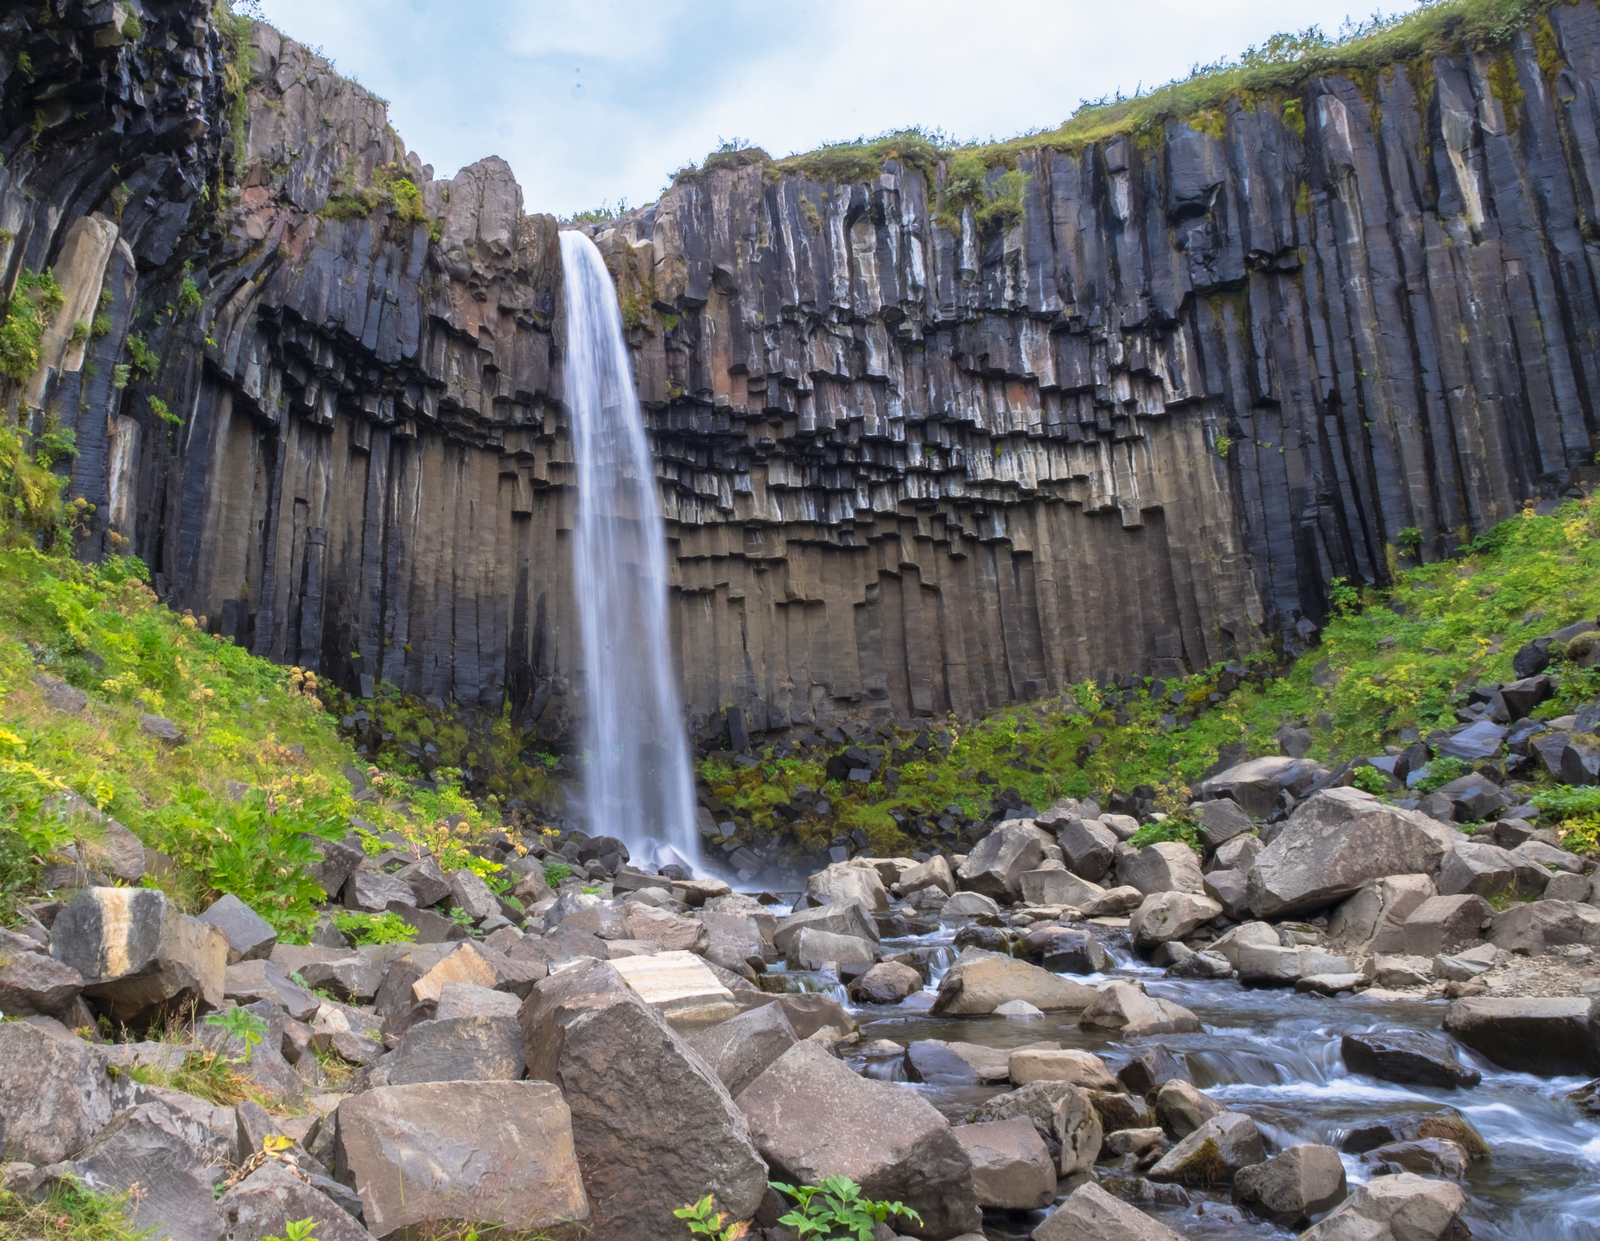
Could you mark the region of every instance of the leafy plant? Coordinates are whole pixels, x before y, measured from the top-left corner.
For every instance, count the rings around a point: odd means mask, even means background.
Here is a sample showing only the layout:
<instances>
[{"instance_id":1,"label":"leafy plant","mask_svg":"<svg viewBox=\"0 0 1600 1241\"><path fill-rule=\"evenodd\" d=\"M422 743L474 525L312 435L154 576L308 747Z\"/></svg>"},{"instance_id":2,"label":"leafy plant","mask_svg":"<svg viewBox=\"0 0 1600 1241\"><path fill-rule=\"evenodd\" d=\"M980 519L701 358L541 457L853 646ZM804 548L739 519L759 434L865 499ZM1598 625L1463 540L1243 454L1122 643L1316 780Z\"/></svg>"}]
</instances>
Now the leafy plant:
<instances>
[{"instance_id":1,"label":"leafy plant","mask_svg":"<svg viewBox=\"0 0 1600 1241\"><path fill-rule=\"evenodd\" d=\"M151 409L161 420L170 424L182 425L182 417L172 412L165 401L156 397L149 397L148 402Z\"/></svg>"},{"instance_id":2,"label":"leafy plant","mask_svg":"<svg viewBox=\"0 0 1600 1241\"><path fill-rule=\"evenodd\" d=\"M32 1202L17 1194L0 1189L0 1237L30 1238L39 1241L142 1241L157 1230L153 1228L136 1229L126 1216L129 1194L102 1194L86 1190L69 1176L59 1181L43 1201Z\"/></svg>"},{"instance_id":3,"label":"leafy plant","mask_svg":"<svg viewBox=\"0 0 1600 1241\"><path fill-rule=\"evenodd\" d=\"M142 336L130 332L125 340L131 359L131 369L148 378L154 375L159 365L159 357L150 349Z\"/></svg>"},{"instance_id":4,"label":"leafy plant","mask_svg":"<svg viewBox=\"0 0 1600 1241\"><path fill-rule=\"evenodd\" d=\"M919 1213L899 1202L874 1202L861 1197L861 1187L847 1177L835 1176L824 1179L819 1186L795 1186L774 1182L771 1187L796 1200L799 1208L779 1218L778 1223L796 1228L801 1238L851 1238L855 1241L872 1241L877 1223L886 1221L890 1216L907 1218L918 1224L922 1222Z\"/></svg>"},{"instance_id":5,"label":"leafy plant","mask_svg":"<svg viewBox=\"0 0 1600 1241\"><path fill-rule=\"evenodd\" d=\"M64 295L49 268L37 272L25 270L18 277L14 293L0 314L0 374L16 383L25 383L42 364L41 346L44 329L64 303Z\"/></svg>"},{"instance_id":6,"label":"leafy plant","mask_svg":"<svg viewBox=\"0 0 1600 1241\"><path fill-rule=\"evenodd\" d=\"M1425 775L1411 789L1420 796L1434 792L1455 780L1470 773L1472 769L1468 762L1453 756L1444 756L1434 760L1427 765Z\"/></svg>"},{"instance_id":7,"label":"leafy plant","mask_svg":"<svg viewBox=\"0 0 1600 1241\"><path fill-rule=\"evenodd\" d=\"M1377 796L1388 792L1388 782L1383 772L1371 765L1358 768L1352 773L1352 786Z\"/></svg>"},{"instance_id":8,"label":"leafy plant","mask_svg":"<svg viewBox=\"0 0 1600 1241\"><path fill-rule=\"evenodd\" d=\"M377 914L349 911L334 914L335 925L341 932L354 937L358 945L378 945L392 943L413 942L417 935L417 928L409 924L397 914L389 911Z\"/></svg>"},{"instance_id":9,"label":"leafy plant","mask_svg":"<svg viewBox=\"0 0 1600 1241\"><path fill-rule=\"evenodd\" d=\"M238 1038L244 1047L244 1059L247 1063L252 1059L255 1046L260 1043L268 1028L264 1019L246 1009L237 1007L226 1011L209 1014L206 1019L207 1024L225 1030L231 1038Z\"/></svg>"},{"instance_id":10,"label":"leafy plant","mask_svg":"<svg viewBox=\"0 0 1600 1241\"><path fill-rule=\"evenodd\" d=\"M316 1222L310 1217L302 1220L285 1223L285 1235L281 1237L264 1236L263 1241L319 1241L312 1233Z\"/></svg>"},{"instance_id":11,"label":"leafy plant","mask_svg":"<svg viewBox=\"0 0 1600 1241\"><path fill-rule=\"evenodd\" d=\"M1194 824L1185 816L1170 813L1163 821L1143 825L1127 842L1135 848L1143 848L1151 844L1169 842L1182 843L1199 853L1201 847Z\"/></svg>"},{"instance_id":12,"label":"leafy plant","mask_svg":"<svg viewBox=\"0 0 1600 1241\"><path fill-rule=\"evenodd\" d=\"M1412 526L1400 530L1396 536L1396 546L1401 553L1410 557L1415 557L1419 552L1423 542L1423 534L1419 528Z\"/></svg>"},{"instance_id":13,"label":"leafy plant","mask_svg":"<svg viewBox=\"0 0 1600 1241\"><path fill-rule=\"evenodd\" d=\"M1214 443L1215 450L1219 456L1226 458L1229 454L1235 441L1229 436L1223 435L1217 437Z\"/></svg>"},{"instance_id":14,"label":"leafy plant","mask_svg":"<svg viewBox=\"0 0 1600 1241\"><path fill-rule=\"evenodd\" d=\"M725 1213L716 1211L712 1195L708 1194L697 1202L677 1209L672 1213L677 1217L685 1220L691 1236L708 1238L712 1241L736 1241L745 1236L749 1228L749 1221L736 1223L724 1227Z\"/></svg>"},{"instance_id":15,"label":"leafy plant","mask_svg":"<svg viewBox=\"0 0 1600 1241\"><path fill-rule=\"evenodd\" d=\"M203 303L197 284L191 277L185 276L182 282L178 302L178 307L184 314L191 314L199 312L202 307Z\"/></svg>"}]
</instances>

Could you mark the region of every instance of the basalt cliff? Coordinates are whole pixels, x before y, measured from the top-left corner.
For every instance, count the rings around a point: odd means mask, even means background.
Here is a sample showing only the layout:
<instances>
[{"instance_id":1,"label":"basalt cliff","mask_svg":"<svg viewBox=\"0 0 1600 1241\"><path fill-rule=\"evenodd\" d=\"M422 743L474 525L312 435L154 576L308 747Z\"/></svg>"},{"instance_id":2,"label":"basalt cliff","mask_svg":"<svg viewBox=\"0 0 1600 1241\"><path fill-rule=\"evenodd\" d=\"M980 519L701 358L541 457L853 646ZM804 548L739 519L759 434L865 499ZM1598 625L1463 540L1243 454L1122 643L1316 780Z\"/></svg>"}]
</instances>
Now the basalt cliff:
<instances>
[{"instance_id":1,"label":"basalt cliff","mask_svg":"<svg viewBox=\"0 0 1600 1241\"><path fill-rule=\"evenodd\" d=\"M1402 562L1440 557L1523 504L1595 478L1600 347L1600 9L1587 0L1553 6L1504 44L1307 82L1293 97L1237 98L1205 118L1014 155L1015 211L942 207L947 164L890 157L875 175L842 183L758 160L684 177L653 206L591 229L617 277L668 522L674 622L691 725L705 737L864 714L973 714L1098 676L1195 670L1279 640L1294 651L1315 636L1333 580L1382 581ZM64 295L34 373L7 391L36 431L75 431L71 491L94 504L81 554L137 553L168 600L258 653L367 692L377 683L514 717L558 739L582 710L582 662L570 598L574 474L563 402L558 221L525 205L509 166L494 157L438 180L387 124L385 104L273 29L217 17L198 0L10 5L0 25L0 266L8 294L24 273L51 267Z\"/></svg>"}]
</instances>

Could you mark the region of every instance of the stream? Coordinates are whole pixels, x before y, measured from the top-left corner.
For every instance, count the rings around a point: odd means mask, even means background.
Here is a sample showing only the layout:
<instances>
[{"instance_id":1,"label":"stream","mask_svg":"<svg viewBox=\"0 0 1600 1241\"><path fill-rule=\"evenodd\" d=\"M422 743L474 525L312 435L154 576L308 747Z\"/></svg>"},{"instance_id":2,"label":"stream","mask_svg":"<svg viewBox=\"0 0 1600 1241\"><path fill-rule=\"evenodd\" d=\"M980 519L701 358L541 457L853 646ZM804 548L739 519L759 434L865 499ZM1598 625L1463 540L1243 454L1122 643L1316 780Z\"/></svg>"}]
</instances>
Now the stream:
<instances>
[{"instance_id":1,"label":"stream","mask_svg":"<svg viewBox=\"0 0 1600 1241\"><path fill-rule=\"evenodd\" d=\"M1477 1241L1600 1241L1600 1122L1563 1097L1585 1079L1539 1077L1505 1071L1462 1047L1460 1058L1484 1074L1476 1089L1450 1090L1399 1085L1347 1072L1339 1049L1344 1033L1406 1028L1439 1034L1444 1002L1326 998L1279 989L1248 989L1235 982L1170 980L1110 936L1102 940L1116 962L1110 972L1080 977L1087 985L1118 978L1141 981L1150 994L1182 1003L1202 1020L1204 1032L1124 1040L1077 1028L1075 1014L1052 1014L1026 1019L987 1016L941 1017L929 1012L945 969L954 958L954 925L933 934L883 941L884 956L913 949L935 949L929 985L897 1006L851 1005L861 1026L862 1044L939 1039L1006 1048L1049 1039L1102 1056L1114 1073L1137 1048L1159 1044L1186 1061L1196 1087L1255 1120L1274 1152L1300 1142L1338 1145L1348 1129L1398 1113L1454 1106L1470 1120L1491 1147L1492 1159L1472 1165L1465 1216ZM1109 1185L1176 1232L1190 1238L1247 1238L1273 1241L1298 1235L1232 1207L1230 1190L1145 1185L1141 1188ZM848 1057L853 1067L874 1077L905 1082L954 1122L1009 1086L949 1086L907 1083L901 1060L860 1052ZM1023 1241L1048 1212L985 1211L985 1232L990 1241ZM1373 1176L1374 1169L1349 1153L1342 1156L1351 1189ZM828 978L796 978L802 987L827 987ZM1058 1201L1077 1183L1063 1180Z\"/></svg>"}]
</instances>

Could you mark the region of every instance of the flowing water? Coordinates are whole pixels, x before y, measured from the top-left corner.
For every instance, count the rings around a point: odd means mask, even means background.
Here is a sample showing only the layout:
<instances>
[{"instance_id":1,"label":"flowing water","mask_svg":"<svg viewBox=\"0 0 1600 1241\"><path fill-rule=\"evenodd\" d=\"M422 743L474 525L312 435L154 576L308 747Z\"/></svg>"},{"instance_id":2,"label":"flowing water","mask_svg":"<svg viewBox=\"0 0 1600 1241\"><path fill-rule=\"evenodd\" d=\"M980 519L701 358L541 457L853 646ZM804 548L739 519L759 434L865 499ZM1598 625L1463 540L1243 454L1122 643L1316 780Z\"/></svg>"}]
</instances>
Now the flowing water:
<instances>
[{"instance_id":1,"label":"flowing water","mask_svg":"<svg viewBox=\"0 0 1600 1241\"><path fill-rule=\"evenodd\" d=\"M567 335L565 383L578 476L578 512L573 543L576 593L584 660L585 747L584 796L592 832L621 838L637 863L675 861L692 867L700 862L692 774L673 659L667 607L666 539L657 496L653 462L635 391L614 286L596 245L581 232L560 233Z\"/></svg>"},{"instance_id":2,"label":"flowing water","mask_svg":"<svg viewBox=\"0 0 1600 1241\"><path fill-rule=\"evenodd\" d=\"M1338 1144L1349 1129L1387 1116L1454 1106L1465 1115L1489 1143L1493 1158L1473 1167L1465 1216L1477 1241L1600 1241L1600 1118L1589 1116L1563 1097L1583 1081L1506 1072L1461 1047L1462 1060L1483 1072L1482 1085L1465 1091L1402 1086L1347 1072L1338 1049L1343 1034L1378 1029L1413 1029L1438 1034L1444 1003L1330 999L1277 990L1249 990L1234 982L1176 981L1109 944L1116 962L1110 973L1082 978L1090 984L1113 977L1137 979L1152 993L1191 1008L1205 1025L1203 1033L1122 1040L1078 1028L1071 1014L1046 1014L1043 1018L939 1017L929 1012L940 977L955 953L936 953L931 984L899 1005L857 1007L863 1041L891 1040L902 1045L930 1037L1006 1048L1046 1039L1101 1055L1115 1072L1136 1048L1160 1044L1186 1061L1197 1088L1254 1119L1274 1150L1300 1142ZM1126 1183L1116 1187L1173 1230L1188 1238L1242 1238L1275 1241L1297 1235L1232 1208L1228 1191ZM1006 1087L908 1084L955 1122ZM1021 1241L1047 1214L987 1212L984 1229L990 1241ZM874 1077L905 1081L902 1063L892 1056L861 1054L853 1066ZM883 943L885 954L915 948L949 948L955 927L934 934ZM1344 1155L1351 1188L1374 1174L1357 1156Z\"/></svg>"}]
</instances>

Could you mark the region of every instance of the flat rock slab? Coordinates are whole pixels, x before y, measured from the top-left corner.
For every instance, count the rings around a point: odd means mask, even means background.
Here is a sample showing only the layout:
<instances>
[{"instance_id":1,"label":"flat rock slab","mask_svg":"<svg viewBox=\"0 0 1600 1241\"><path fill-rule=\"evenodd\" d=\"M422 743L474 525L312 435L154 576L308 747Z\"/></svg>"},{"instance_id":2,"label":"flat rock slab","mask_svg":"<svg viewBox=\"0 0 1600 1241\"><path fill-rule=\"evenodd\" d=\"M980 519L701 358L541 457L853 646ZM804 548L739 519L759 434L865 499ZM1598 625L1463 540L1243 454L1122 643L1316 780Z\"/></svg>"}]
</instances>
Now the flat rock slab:
<instances>
[{"instance_id":1,"label":"flat rock slab","mask_svg":"<svg viewBox=\"0 0 1600 1241\"><path fill-rule=\"evenodd\" d=\"M211 1180L204 1170L200 1153L191 1143L185 1119L161 1102L143 1103L118 1114L71 1163L72 1172L86 1189L101 1193L122 1194L139 1189L129 1200L129 1221L136 1233L150 1228L149 1241L219 1241L223 1223L216 1209Z\"/></svg>"},{"instance_id":2,"label":"flat rock slab","mask_svg":"<svg viewBox=\"0 0 1600 1241\"><path fill-rule=\"evenodd\" d=\"M1445 1013L1443 1028L1458 1040L1503 1068L1547 1076L1570 1074L1593 1075L1600 1071L1599 1028L1592 1015L1595 1002L1587 997L1559 998L1474 997L1453 1001Z\"/></svg>"},{"instance_id":3,"label":"flat rock slab","mask_svg":"<svg viewBox=\"0 0 1600 1241\"><path fill-rule=\"evenodd\" d=\"M1043 1011L1070 1011L1087 1007L1095 998L1095 990L1015 958L970 948L962 954L943 978L933 1009L936 1014L953 1015L987 1014L1006 1001L1022 999Z\"/></svg>"},{"instance_id":4,"label":"flat rock slab","mask_svg":"<svg viewBox=\"0 0 1600 1241\"><path fill-rule=\"evenodd\" d=\"M344 1098L336 1112L335 1160L338 1176L358 1193L369 1229L380 1241L424 1224L499 1224L515 1230L558 1229L557 1235L577 1236L573 1223L589 1219L589 1207L576 1156L570 1114L559 1089L547 1082L453 1082L383 1087Z\"/></svg>"},{"instance_id":5,"label":"flat rock slab","mask_svg":"<svg viewBox=\"0 0 1600 1241\"><path fill-rule=\"evenodd\" d=\"M676 1029L693 1030L724 1021L736 1015L739 1010L732 992L717 977L703 959L691 952L669 951L647 956L635 956L617 960L611 963L627 985Z\"/></svg>"}]
</instances>

